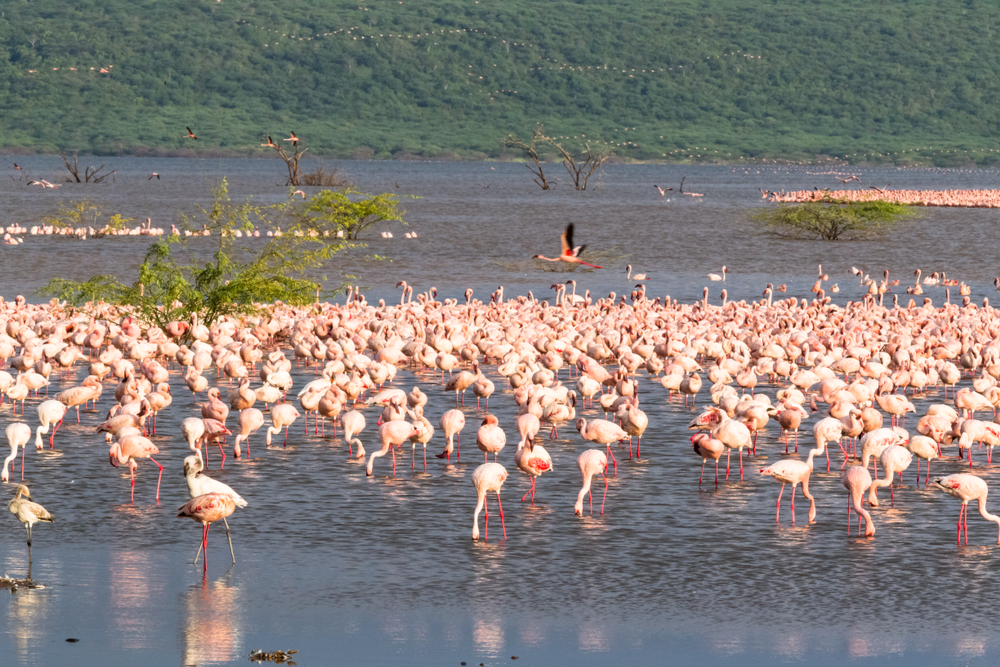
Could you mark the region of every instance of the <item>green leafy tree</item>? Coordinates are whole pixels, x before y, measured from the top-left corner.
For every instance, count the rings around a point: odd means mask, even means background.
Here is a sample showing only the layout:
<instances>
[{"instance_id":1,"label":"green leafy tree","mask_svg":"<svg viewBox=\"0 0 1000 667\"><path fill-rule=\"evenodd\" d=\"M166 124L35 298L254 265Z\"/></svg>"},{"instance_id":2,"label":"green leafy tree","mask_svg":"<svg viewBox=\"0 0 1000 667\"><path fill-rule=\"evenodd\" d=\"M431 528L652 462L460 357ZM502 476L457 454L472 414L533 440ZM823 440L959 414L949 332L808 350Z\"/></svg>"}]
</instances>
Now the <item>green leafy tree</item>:
<instances>
[{"instance_id":1,"label":"green leafy tree","mask_svg":"<svg viewBox=\"0 0 1000 667\"><path fill-rule=\"evenodd\" d=\"M917 214L913 207L885 201L857 202L842 203L831 200L798 204L781 204L776 207L760 207L749 212L749 220L773 235L785 238L817 238L827 240L846 240L870 237L889 231L903 219Z\"/></svg>"},{"instance_id":2,"label":"green leafy tree","mask_svg":"<svg viewBox=\"0 0 1000 667\"><path fill-rule=\"evenodd\" d=\"M345 239L356 240L361 232L380 222L404 222L402 217L406 212L399 207L400 201L397 195L389 193L374 195L366 195L356 188L349 187L342 191L322 190L304 203L300 211L299 222L301 229L308 233L314 232L323 236L335 236L340 231Z\"/></svg>"},{"instance_id":3,"label":"green leafy tree","mask_svg":"<svg viewBox=\"0 0 1000 667\"><path fill-rule=\"evenodd\" d=\"M139 269L138 279L129 286L113 275L98 275L85 282L55 279L44 288L44 292L85 308L99 301L111 303L145 323L162 327L172 320L188 320L195 317L207 325L224 316L244 316L262 312L263 305L279 301L294 305L306 305L319 295L321 287L305 273L319 267L336 253L354 245L330 235L311 233L301 218L295 221L279 236L272 236L260 250L235 245L236 231L252 232L256 225L268 225L286 219L291 203L263 206L254 205L250 199L235 203L229 196L224 178L213 191L215 196L213 206L183 220L185 227L208 230L217 245L211 261L202 264L178 261L175 251L186 245L180 236L172 235L158 240L150 246Z\"/></svg>"}]
</instances>

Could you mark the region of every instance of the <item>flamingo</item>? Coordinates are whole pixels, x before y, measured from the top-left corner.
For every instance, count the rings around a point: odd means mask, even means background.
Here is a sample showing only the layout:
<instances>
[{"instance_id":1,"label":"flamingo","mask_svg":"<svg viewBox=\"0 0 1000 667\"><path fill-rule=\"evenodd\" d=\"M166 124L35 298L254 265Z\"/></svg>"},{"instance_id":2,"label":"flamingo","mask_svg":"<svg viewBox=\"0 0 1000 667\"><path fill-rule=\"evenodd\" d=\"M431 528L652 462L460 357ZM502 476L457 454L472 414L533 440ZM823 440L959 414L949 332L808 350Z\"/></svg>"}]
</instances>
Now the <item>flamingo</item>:
<instances>
[{"instance_id":1,"label":"flamingo","mask_svg":"<svg viewBox=\"0 0 1000 667\"><path fill-rule=\"evenodd\" d=\"M550 456L542 445L535 445L533 438L529 436L524 445L519 447L515 455L515 463L518 468L530 476L531 480L531 488L522 498L522 503L530 493L534 505L535 487L536 479L544 473L552 470L552 461Z\"/></svg>"},{"instance_id":2,"label":"flamingo","mask_svg":"<svg viewBox=\"0 0 1000 667\"><path fill-rule=\"evenodd\" d=\"M769 475L782 482L782 487L777 502L776 523L780 523L780 502L786 482L791 483L793 487L791 501L792 525L795 526L794 501L795 490L798 484L802 485L804 495L810 502L810 507L808 515L808 523L814 523L816 514L815 499L809 492L808 488L809 478L813 469L813 459L816 454L822 454L823 450L817 447L811 450L805 463L801 461L788 459L777 462L759 471L761 475Z\"/></svg>"},{"instance_id":3,"label":"flamingo","mask_svg":"<svg viewBox=\"0 0 1000 667\"><path fill-rule=\"evenodd\" d=\"M381 448L370 455L365 474L370 477L373 473L374 459L391 452L393 461L393 477L396 469L395 449L415 435L418 435L417 431L411 423L399 420L383 422L379 427L378 436L381 443Z\"/></svg>"},{"instance_id":4,"label":"flamingo","mask_svg":"<svg viewBox=\"0 0 1000 667\"><path fill-rule=\"evenodd\" d=\"M877 479L871 483L869 494L869 506L878 507L877 492L878 487L890 486L891 504L894 508L894 495L892 491L892 484L895 472L899 471L902 478L902 471L908 468L912 460L912 454L906 447L898 445L890 445L883 450L879 458L884 474L882 479Z\"/></svg>"},{"instance_id":5,"label":"flamingo","mask_svg":"<svg viewBox=\"0 0 1000 667\"><path fill-rule=\"evenodd\" d=\"M494 453L495 462L497 454L506 446L506 437L504 432L499 426L497 417L491 414L487 414L477 432L477 447L484 452L484 462L489 453Z\"/></svg>"},{"instance_id":6,"label":"flamingo","mask_svg":"<svg viewBox=\"0 0 1000 667\"><path fill-rule=\"evenodd\" d=\"M83 381L82 386L72 387L56 394L55 399L61 402L69 408L75 408L77 416L77 423L80 424L79 406L86 403L91 400L96 400L100 395L102 391L100 380L95 375L90 375Z\"/></svg>"},{"instance_id":7,"label":"flamingo","mask_svg":"<svg viewBox=\"0 0 1000 667\"><path fill-rule=\"evenodd\" d=\"M248 458L250 456L249 445L249 436L260 428L264 423L263 413L258 409L250 407L240 411L238 417L238 425L239 431L235 438L234 445L234 455L238 460L241 455L240 443L242 439L246 441Z\"/></svg>"},{"instance_id":8,"label":"flamingo","mask_svg":"<svg viewBox=\"0 0 1000 667\"><path fill-rule=\"evenodd\" d=\"M137 467L136 458L148 458L159 467L159 472L156 496L157 503L159 499L159 491L163 467L152 456L159 453L158 448L145 437L138 435L129 435L114 443L109 450L109 457L111 465L116 466L128 464L131 477L131 500L134 504L134 474Z\"/></svg>"},{"instance_id":9,"label":"flamingo","mask_svg":"<svg viewBox=\"0 0 1000 667\"><path fill-rule=\"evenodd\" d=\"M185 138L191 138L197 140L198 138L193 132L190 127L186 127L187 132L188 133L182 137Z\"/></svg>"},{"instance_id":10,"label":"flamingo","mask_svg":"<svg viewBox=\"0 0 1000 667\"><path fill-rule=\"evenodd\" d=\"M533 259L541 259L549 261L561 261L573 264L580 264L597 269L601 269L602 267L587 263L580 258L587 245L583 245L574 247L573 242L574 224L570 223L561 235L562 252L557 258L550 258L539 255L534 255Z\"/></svg>"},{"instance_id":11,"label":"flamingo","mask_svg":"<svg viewBox=\"0 0 1000 667\"><path fill-rule=\"evenodd\" d=\"M713 438L709 434L702 432L694 434L691 438L691 442L695 453L703 458L703 464L699 481L699 487L702 483L705 464L710 457L716 461L716 474L715 479L716 489L718 486L718 462L726 448L722 442Z\"/></svg>"},{"instance_id":12,"label":"flamingo","mask_svg":"<svg viewBox=\"0 0 1000 667\"><path fill-rule=\"evenodd\" d=\"M271 445L272 436L280 433L283 428L290 426L300 415L293 405L285 403L272 407L270 412L273 425L266 430L266 444ZM283 446L287 447L287 441L288 429L286 428Z\"/></svg>"},{"instance_id":13,"label":"flamingo","mask_svg":"<svg viewBox=\"0 0 1000 667\"><path fill-rule=\"evenodd\" d=\"M212 492L194 498L178 509L177 517L189 517L201 523L203 527L202 548L205 552L204 571L207 575L207 537L210 524L222 518L226 518L234 512L237 505L233 497L224 493ZM233 553L233 560L235 564L235 557Z\"/></svg>"},{"instance_id":14,"label":"flamingo","mask_svg":"<svg viewBox=\"0 0 1000 667\"><path fill-rule=\"evenodd\" d=\"M18 446L22 451L21 479L24 480L24 449L31 437L31 429L28 424L21 422L15 422L7 426L5 430L5 434L11 449L11 454L5 459L0 481L9 482L8 466L16 457Z\"/></svg>"},{"instance_id":15,"label":"flamingo","mask_svg":"<svg viewBox=\"0 0 1000 667\"><path fill-rule=\"evenodd\" d=\"M8 504L8 508L26 528L27 538L27 544L29 548L29 573L32 557L32 529L34 524L38 522L54 523L54 518L45 508L31 500L31 493L27 486L18 483L15 492L15 496Z\"/></svg>"},{"instance_id":16,"label":"flamingo","mask_svg":"<svg viewBox=\"0 0 1000 667\"><path fill-rule=\"evenodd\" d=\"M591 483L594 475L601 474L605 482L605 487L600 514L603 515L608 485L608 479L606 474L607 460L605 453L598 449L589 449L579 455L577 464L582 476L583 483L574 507L575 515L582 515L583 499L590 492L590 513L593 514L593 502L591 490Z\"/></svg>"},{"instance_id":17,"label":"flamingo","mask_svg":"<svg viewBox=\"0 0 1000 667\"><path fill-rule=\"evenodd\" d=\"M649 280L651 279L647 274L643 273L638 273L633 276L631 272L632 272L632 265L628 264L626 268L626 280Z\"/></svg>"},{"instance_id":18,"label":"flamingo","mask_svg":"<svg viewBox=\"0 0 1000 667\"><path fill-rule=\"evenodd\" d=\"M610 448L610 444L624 439L629 436L622 428L610 421L604 420L593 420L589 422L582 417L577 419L576 426L581 436L586 440L605 445L607 454L612 460L616 476L617 472L617 462Z\"/></svg>"},{"instance_id":19,"label":"flamingo","mask_svg":"<svg viewBox=\"0 0 1000 667\"><path fill-rule=\"evenodd\" d=\"M356 458L362 459L365 455L365 450L361 441L355 436L363 430L367 424L363 414L355 410L352 410L342 414L340 418L344 441L349 447L349 457ZM352 448L352 443L357 445L357 454L355 455Z\"/></svg>"},{"instance_id":20,"label":"flamingo","mask_svg":"<svg viewBox=\"0 0 1000 667\"><path fill-rule=\"evenodd\" d=\"M929 478L929 468L931 460L938 458L938 444L934 439L923 435L916 435L911 437L909 443L905 445L917 458L917 480L919 484L919 467L921 458L926 461L925 484L926 488Z\"/></svg>"},{"instance_id":21,"label":"flamingo","mask_svg":"<svg viewBox=\"0 0 1000 667\"><path fill-rule=\"evenodd\" d=\"M866 522L865 537L874 537L875 530L870 513L862 507L862 497L865 489L871 487L872 483L871 475L865 467L855 465L848 468L841 473L841 479L843 486L849 491L848 502L848 534L850 534L850 515L852 508L858 516L858 523L859 537L861 532L860 520L863 516Z\"/></svg>"},{"instance_id":22,"label":"flamingo","mask_svg":"<svg viewBox=\"0 0 1000 667\"><path fill-rule=\"evenodd\" d=\"M722 268L722 272L721 275L712 273L708 274L709 281L726 281L726 275L728 271L727 266L724 265Z\"/></svg>"},{"instance_id":23,"label":"flamingo","mask_svg":"<svg viewBox=\"0 0 1000 667\"><path fill-rule=\"evenodd\" d=\"M35 442L36 450L43 450L42 433L47 434L51 425L55 425L50 436L50 449L54 448L54 435L63 421L63 417L68 409L63 403L57 400L51 399L43 402L37 408L40 424L36 430L36 438Z\"/></svg>"},{"instance_id":24,"label":"flamingo","mask_svg":"<svg viewBox=\"0 0 1000 667\"><path fill-rule=\"evenodd\" d=\"M290 132L290 137L282 140L285 141L291 141L293 146L297 146L300 141L301 141L296 135L294 132Z\"/></svg>"},{"instance_id":25,"label":"flamingo","mask_svg":"<svg viewBox=\"0 0 1000 667\"><path fill-rule=\"evenodd\" d=\"M227 485L203 474L204 464L199 456L192 455L184 458L184 470L190 497L194 499L207 493L220 493L232 497L237 507L242 508L248 505L247 501ZM223 516L223 520L226 527L233 561L235 565L235 557L232 546L231 535L227 520ZM201 553L201 546L194 562L197 563Z\"/></svg>"},{"instance_id":26,"label":"flamingo","mask_svg":"<svg viewBox=\"0 0 1000 667\"><path fill-rule=\"evenodd\" d=\"M976 499L979 513L986 519L1000 525L1000 517L988 513L985 508L988 491L987 483L979 477L966 473L959 473L935 479L933 483L950 495L962 501L958 523L958 532L957 543L961 546L961 538L963 525L965 529L965 544L968 545L967 513L969 500ZM996 544L1000 545L1000 531L998 531L998 540Z\"/></svg>"},{"instance_id":27,"label":"flamingo","mask_svg":"<svg viewBox=\"0 0 1000 667\"><path fill-rule=\"evenodd\" d=\"M478 520L480 512L485 508L486 512L486 531L484 535L484 541L488 539L488 507L486 503L486 494L491 491L497 493L497 501L499 506L504 537L506 541L505 525L499 492L508 475L507 470L500 464L493 462L486 462L476 468L472 476L472 480L477 492L478 498L476 509L474 515L474 520L472 532L472 540L479 540L479 529Z\"/></svg>"}]
</instances>

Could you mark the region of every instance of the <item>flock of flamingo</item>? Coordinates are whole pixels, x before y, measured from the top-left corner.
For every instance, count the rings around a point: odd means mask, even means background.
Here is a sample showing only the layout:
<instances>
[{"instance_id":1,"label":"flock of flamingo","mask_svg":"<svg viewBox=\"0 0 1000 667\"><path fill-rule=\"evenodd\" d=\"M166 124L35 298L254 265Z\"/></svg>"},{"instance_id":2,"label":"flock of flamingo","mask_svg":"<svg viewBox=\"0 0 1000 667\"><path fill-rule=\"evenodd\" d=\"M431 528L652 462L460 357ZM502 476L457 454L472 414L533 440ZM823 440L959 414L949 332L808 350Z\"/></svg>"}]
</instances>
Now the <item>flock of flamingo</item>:
<instances>
[{"instance_id":1,"label":"flock of flamingo","mask_svg":"<svg viewBox=\"0 0 1000 667\"><path fill-rule=\"evenodd\" d=\"M830 199L838 201L868 202L873 201L886 201L898 204L934 207L1000 208L1000 190L988 189L917 190L903 189L892 189L870 186L866 189L842 190L819 189L784 192L762 191L763 197L773 202L790 203L803 203ZM837 180L844 182L858 177Z\"/></svg>"},{"instance_id":2,"label":"flock of flamingo","mask_svg":"<svg viewBox=\"0 0 1000 667\"><path fill-rule=\"evenodd\" d=\"M454 393L456 405L439 418L444 444L438 458L461 461L460 434L466 426L465 394L470 388L477 399L476 445L485 457L471 477L477 494L471 538L479 539L479 515L486 509L486 540L489 526L488 494L496 496L504 539L507 534L499 495L509 472L500 460L510 430L519 434L513 463L532 483L522 500L534 502L537 478L553 471L552 458L540 441L544 423L551 439L567 423L595 447L576 459L582 482L573 511L580 516L596 475L605 478L600 513L604 514L609 462L617 475L619 448L638 459L649 420L640 405L659 400L691 410L705 388L712 402L690 422L690 444L702 467L713 460L719 486L719 460L738 452L742 480L744 451L756 456L758 437L772 418L781 426L780 460L758 471L782 483L775 514L779 523L784 486L791 483L791 522L798 486L810 503L808 522L815 522L816 504L808 484L818 456L830 472L830 448L842 454L842 481L865 537L876 534L872 514L863 506L879 507L877 489L888 487L894 505L894 479L916 459L926 461L925 485L930 484L930 461L944 459L965 467L966 472L933 478L934 485L962 501L958 530L967 543L966 510L972 500L983 517L1000 525L1000 518L986 511L988 465L1000 440L1000 420L975 420L975 412L994 413L1000 402L1000 323L992 307L966 304L882 306L880 293L840 307L826 297L774 300L770 287L761 301L710 303L708 297L690 304L647 298L640 284L627 296L561 298L553 304L530 295L504 300L502 287L483 302L466 289L465 300L436 300L436 289L413 298L413 289L402 281L400 303L371 305L358 292L348 291L346 303L319 303L308 309L276 304L247 319L224 318L207 327L194 319L143 328L131 315L104 303L76 312L57 303L0 302L0 357L6 370L0 372L0 402L12 417L5 430L10 449L0 477L9 483L20 450L21 480L33 429L24 407L31 391L62 389L38 400L34 448L55 447L56 434L68 411L100 401L107 383L116 380L111 406L94 430L105 435L111 466L127 466L133 503L139 462L147 459L158 467L157 502L163 467L155 458L172 437L156 434L156 415L174 405L169 366L178 365L193 398L205 392L208 400L181 422L180 435L190 451L183 464L191 498L177 513L203 524L201 550L206 548L209 525L248 504L235 490L205 474L210 445L218 446L225 466L225 438L234 434L232 454L239 460L252 435L268 421L266 444L304 415L304 433L313 414L315 437L329 419L352 459L365 461L363 434L374 410L379 416L365 472L372 476L378 458L390 455L395 476L397 451L410 442L412 469L420 445L427 470L426 450L437 432L424 411L431 397ZM20 484L8 508L26 527L30 552L33 523L55 520ZM482 370L490 366L518 407L514 424L502 424L488 409L497 386ZM400 367L430 368L433 383L407 390L391 385ZM911 433L903 429L906 414L917 410L908 396L943 390L943 401L929 405ZM288 402L293 361L318 373ZM815 445L804 460L798 453L798 433L812 416ZM584 419L575 408L597 399L606 419ZM571 262L579 257L569 228L562 239ZM986 466L973 464L973 447L986 447ZM205 372L214 366L221 386L211 386ZM773 396L755 390L760 380L776 390ZM942 449L957 445L957 457L944 457ZM974 376L969 386L956 387L966 375ZM80 368L86 368L86 379L75 385Z\"/></svg>"}]
</instances>

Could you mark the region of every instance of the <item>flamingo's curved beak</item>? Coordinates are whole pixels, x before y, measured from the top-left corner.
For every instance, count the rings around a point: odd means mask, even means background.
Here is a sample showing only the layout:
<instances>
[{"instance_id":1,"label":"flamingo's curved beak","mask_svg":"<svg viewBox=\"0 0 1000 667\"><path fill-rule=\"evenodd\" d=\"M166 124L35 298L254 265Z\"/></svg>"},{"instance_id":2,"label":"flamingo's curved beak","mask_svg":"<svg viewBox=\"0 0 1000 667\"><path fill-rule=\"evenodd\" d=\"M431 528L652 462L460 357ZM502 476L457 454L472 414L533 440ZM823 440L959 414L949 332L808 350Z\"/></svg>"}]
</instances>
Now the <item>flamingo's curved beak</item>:
<instances>
[{"instance_id":1,"label":"flamingo's curved beak","mask_svg":"<svg viewBox=\"0 0 1000 667\"><path fill-rule=\"evenodd\" d=\"M114 455L109 455L110 464L117 468L118 464L115 459Z\"/></svg>"}]
</instances>

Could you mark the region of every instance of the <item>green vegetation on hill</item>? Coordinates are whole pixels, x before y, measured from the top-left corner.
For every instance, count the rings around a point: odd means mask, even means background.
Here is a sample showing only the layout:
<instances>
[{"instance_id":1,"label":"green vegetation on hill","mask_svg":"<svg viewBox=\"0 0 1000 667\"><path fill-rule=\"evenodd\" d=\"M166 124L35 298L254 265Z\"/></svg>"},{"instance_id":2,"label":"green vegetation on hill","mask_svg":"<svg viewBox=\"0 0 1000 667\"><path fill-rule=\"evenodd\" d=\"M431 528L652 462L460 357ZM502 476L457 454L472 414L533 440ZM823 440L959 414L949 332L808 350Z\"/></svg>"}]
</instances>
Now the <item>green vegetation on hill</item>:
<instances>
[{"instance_id":1,"label":"green vegetation on hill","mask_svg":"<svg viewBox=\"0 0 1000 667\"><path fill-rule=\"evenodd\" d=\"M499 138L509 133L526 134L540 121L551 134L607 142L624 158L701 161L744 157L802 159L825 155L868 161L952 164L993 164L1000 156L1000 55L993 30L1000 32L1000 5L982 0L619 0L544 0L465 0L259 0L81 0L68 4L51 0L15 0L0 9L0 148L47 152L74 150L102 153L179 154L184 151L258 153L267 133L277 141L295 130L314 155L369 156L501 156ZM200 139L182 138L190 125Z\"/></svg>"}]
</instances>

